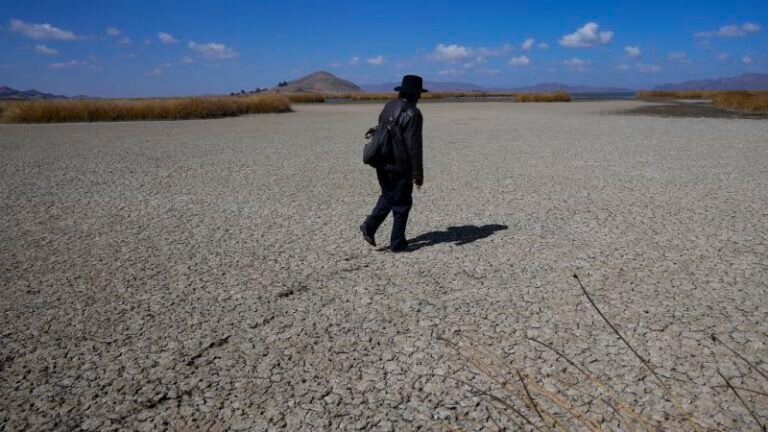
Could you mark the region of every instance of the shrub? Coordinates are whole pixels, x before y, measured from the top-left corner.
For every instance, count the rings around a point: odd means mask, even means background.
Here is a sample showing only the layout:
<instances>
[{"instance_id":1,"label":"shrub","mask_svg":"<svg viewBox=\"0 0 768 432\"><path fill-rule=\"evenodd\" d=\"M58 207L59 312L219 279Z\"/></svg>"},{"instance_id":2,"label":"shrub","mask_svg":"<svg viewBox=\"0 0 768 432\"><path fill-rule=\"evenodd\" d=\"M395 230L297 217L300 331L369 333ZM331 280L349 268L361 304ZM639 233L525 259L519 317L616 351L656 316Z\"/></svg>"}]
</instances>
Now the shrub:
<instances>
[{"instance_id":1,"label":"shrub","mask_svg":"<svg viewBox=\"0 0 768 432\"><path fill-rule=\"evenodd\" d=\"M520 93L515 95L515 100L518 102L570 102L571 100L570 94L566 92L552 92L550 93Z\"/></svg>"}]
</instances>

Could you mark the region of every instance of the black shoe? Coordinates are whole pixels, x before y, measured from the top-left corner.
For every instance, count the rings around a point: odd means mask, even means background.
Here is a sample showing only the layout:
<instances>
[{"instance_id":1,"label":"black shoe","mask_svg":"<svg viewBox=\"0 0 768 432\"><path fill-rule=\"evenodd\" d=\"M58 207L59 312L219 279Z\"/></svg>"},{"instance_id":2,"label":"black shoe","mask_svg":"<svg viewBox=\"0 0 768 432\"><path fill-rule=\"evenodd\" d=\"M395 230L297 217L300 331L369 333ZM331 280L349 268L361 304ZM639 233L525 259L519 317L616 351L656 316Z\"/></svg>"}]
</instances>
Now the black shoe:
<instances>
[{"instance_id":1,"label":"black shoe","mask_svg":"<svg viewBox=\"0 0 768 432\"><path fill-rule=\"evenodd\" d=\"M376 245L374 237L368 234L365 224L361 224L360 227L359 227L365 241L370 244L370 245L375 247Z\"/></svg>"},{"instance_id":2,"label":"black shoe","mask_svg":"<svg viewBox=\"0 0 768 432\"><path fill-rule=\"evenodd\" d=\"M395 248L394 247L390 248L390 251L394 253L406 252L410 252L412 250L410 246L407 244L404 246L402 246Z\"/></svg>"}]
</instances>

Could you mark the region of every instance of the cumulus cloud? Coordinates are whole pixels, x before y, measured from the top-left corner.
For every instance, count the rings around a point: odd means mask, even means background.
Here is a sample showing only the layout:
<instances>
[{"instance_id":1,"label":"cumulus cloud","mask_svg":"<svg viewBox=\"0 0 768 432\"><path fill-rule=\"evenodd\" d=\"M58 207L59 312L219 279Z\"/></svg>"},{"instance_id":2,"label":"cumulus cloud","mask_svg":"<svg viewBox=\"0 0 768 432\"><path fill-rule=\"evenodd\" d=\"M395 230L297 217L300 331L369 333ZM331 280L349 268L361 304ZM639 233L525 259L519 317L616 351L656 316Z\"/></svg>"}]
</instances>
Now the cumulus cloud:
<instances>
[{"instance_id":1,"label":"cumulus cloud","mask_svg":"<svg viewBox=\"0 0 768 432\"><path fill-rule=\"evenodd\" d=\"M366 60L368 64L374 65L379 66L377 65L382 65L385 61L384 57L382 55L378 55L378 56L370 58Z\"/></svg>"},{"instance_id":2,"label":"cumulus cloud","mask_svg":"<svg viewBox=\"0 0 768 432\"><path fill-rule=\"evenodd\" d=\"M57 28L47 23L39 24L28 23L17 19L12 19L10 22L10 30L36 40L74 40L78 38L73 32Z\"/></svg>"},{"instance_id":3,"label":"cumulus cloud","mask_svg":"<svg viewBox=\"0 0 768 432\"><path fill-rule=\"evenodd\" d=\"M741 60L742 63L748 65L753 63L753 59L749 56L743 56Z\"/></svg>"},{"instance_id":4,"label":"cumulus cloud","mask_svg":"<svg viewBox=\"0 0 768 432\"><path fill-rule=\"evenodd\" d=\"M539 49L547 49L549 48L549 44L545 43L547 42L542 42L537 45Z\"/></svg>"},{"instance_id":5,"label":"cumulus cloud","mask_svg":"<svg viewBox=\"0 0 768 432\"><path fill-rule=\"evenodd\" d=\"M627 56L634 58L639 57L641 54L640 48L637 46L625 46L624 50Z\"/></svg>"},{"instance_id":6,"label":"cumulus cloud","mask_svg":"<svg viewBox=\"0 0 768 432\"><path fill-rule=\"evenodd\" d=\"M589 22L573 33L563 36L558 42L563 46L573 48L584 48L607 44L613 38L613 31L599 31L599 25L593 22Z\"/></svg>"},{"instance_id":7,"label":"cumulus cloud","mask_svg":"<svg viewBox=\"0 0 768 432\"><path fill-rule=\"evenodd\" d=\"M171 65L171 63L167 62L159 65L147 72L146 75L155 76L163 75L166 71Z\"/></svg>"},{"instance_id":8,"label":"cumulus cloud","mask_svg":"<svg viewBox=\"0 0 768 432\"><path fill-rule=\"evenodd\" d=\"M132 43L132 41L131 39L127 37L122 37L118 42L118 43L123 45L127 45Z\"/></svg>"},{"instance_id":9,"label":"cumulus cloud","mask_svg":"<svg viewBox=\"0 0 768 432\"><path fill-rule=\"evenodd\" d=\"M161 43L166 44L174 44L178 42L179 41L170 34L163 32L158 32L157 36Z\"/></svg>"},{"instance_id":10,"label":"cumulus cloud","mask_svg":"<svg viewBox=\"0 0 768 432\"><path fill-rule=\"evenodd\" d=\"M54 55L58 54L58 50L51 48L50 48L43 44L41 44L35 46L35 51L38 53L45 55Z\"/></svg>"},{"instance_id":11,"label":"cumulus cloud","mask_svg":"<svg viewBox=\"0 0 768 432\"><path fill-rule=\"evenodd\" d=\"M188 56L184 56L182 59L182 63L185 64L191 64L195 62L195 61L192 57Z\"/></svg>"},{"instance_id":12,"label":"cumulus cloud","mask_svg":"<svg viewBox=\"0 0 768 432\"><path fill-rule=\"evenodd\" d=\"M521 49L526 50L530 50L533 46L535 42L536 41L532 38L527 38L521 45Z\"/></svg>"},{"instance_id":13,"label":"cumulus cloud","mask_svg":"<svg viewBox=\"0 0 768 432\"><path fill-rule=\"evenodd\" d=\"M350 59L349 62L352 65L356 65L360 63L360 58L356 56Z\"/></svg>"},{"instance_id":14,"label":"cumulus cloud","mask_svg":"<svg viewBox=\"0 0 768 432\"><path fill-rule=\"evenodd\" d=\"M106 31L106 35L114 37L121 35L121 31L117 28L113 27L109 27Z\"/></svg>"},{"instance_id":15,"label":"cumulus cloud","mask_svg":"<svg viewBox=\"0 0 768 432\"><path fill-rule=\"evenodd\" d=\"M514 66L524 66L530 64L530 60L527 56L523 55L515 57L514 57L509 60L508 64Z\"/></svg>"},{"instance_id":16,"label":"cumulus cloud","mask_svg":"<svg viewBox=\"0 0 768 432\"><path fill-rule=\"evenodd\" d=\"M630 66L626 64L621 64L617 66L618 71L619 70L629 70L630 68Z\"/></svg>"},{"instance_id":17,"label":"cumulus cloud","mask_svg":"<svg viewBox=\"0 0 768 432\"><path fill-rule=\"evenodd\" d=\"M434 57L438 60L452 62L464 59L469 57L472 55L470 49L464 46L455 44L445 45L441 43L436 46L433 53Z\"/></svg>"},{"instance_id":18,"label":"cumulus cloud","mask_svg":"<svg viewBox=\"0 0 768 432\"><path fill-rule=\"evenodd\" d=\"M717 60L722 61L727 61L729 58L730 57L728 53L721 53L716 56Z\"/></svg>"},{"instance_id":19,"label":"cumulus cloud","mask_svg":"<svg viewBox=\"0 0 768 432\"><path fill-rule=\"evenodd\" d=\"M188 43L188 48L198 53L202 58L211 59L228 59L238 57L239 53L223 44L210 42L212 43L200 44L193 41Z\"/></svg>"},{"instance_id":20,"label":"cumulus cloud","mask_svg":"<svg viewBox=\"0 0 768 432\"><path fill-rule=\"evenodd\" d=\"M705 32L700 32L695 34L697 37L708 38L714 37L725 38L741 37L757 33L761 30L761 26L750 22L740 25L728 25L720 27L718 30Z\"/></svg>"},{"instance_id":21,"label":"cumulus cloud","mask_svg":"<svg viewBox=\"0 0 768 432\"><path fill-rule=\"evenodd\" d=\"M658 65L653 65L638 63L636 66L638 72L645 73L655 73L661 71L661 67Z\"/></svg>"}]
</instances>

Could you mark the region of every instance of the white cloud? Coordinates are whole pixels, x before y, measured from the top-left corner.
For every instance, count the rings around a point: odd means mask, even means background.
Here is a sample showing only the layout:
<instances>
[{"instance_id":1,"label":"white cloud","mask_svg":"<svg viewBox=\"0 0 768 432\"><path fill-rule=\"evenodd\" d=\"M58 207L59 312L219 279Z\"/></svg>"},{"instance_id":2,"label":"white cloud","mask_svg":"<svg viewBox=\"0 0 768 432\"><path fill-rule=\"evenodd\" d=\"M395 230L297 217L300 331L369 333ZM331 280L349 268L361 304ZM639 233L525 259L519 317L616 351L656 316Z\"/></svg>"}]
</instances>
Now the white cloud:
<instances>
[{"instance_id":1,"label":"white cloud","mask_svg":"<svg viewBox=\"0 0 768 432\"><path fill-rule=\"evenodd\" d=\"M161 43L166 44L174 44L178 42L178 40L171 35L167 33L163 32L158 32L157 36Z\"/></svg>"},{"instance_id":2,"label":"white cloud","mask_svg":"<svg viewBox=\"0 0 768 432\"><path fill-rule=\"evenodd\" d=\"M342 66L341 63L335 62L334 63L330 63L329 66L331 68L338 68Z\"/></svg>"},{"instance_id":3,"label":"white cloud","mask_svg":"<svg viewBox=\"0 0 768 432\"><path fill-rule=\"evenodd\" d=\"M122 57L126 59L135 59L138 57L137 54L133 53L127 53L122 55Z\"/></svg>"},{"instance_id":4,"label":"white cloud","mask_svg":"<svg viewBox=\"0 0 768 432\"><path fill-rule=\"evenodd\" d=\"M585 60L577 58L573 58L563 61L563 62L566 66L580 68L578 67L583 67L587 66L591 64L591 60Z\"/></svg>"},{"instance_id":5,"label":"white cloud","mask_svg":"<svg viewBox=\"0 0 768 432\"><path fill-rule=\"evenodd\" d=\"M360 58L356 56L350 59L349 62L351 65L355 65L359 64L360 60Z\"/></svg>"},{"instance_id":6,"label":"white cloud","mask_svg":"<svg viewBox=\"0 0 768 432\"><path fill-rule=\"evenodd\" d=\"M374 65L379 66L377 65L382 65L385 61L384 57L381 55L375 57L369 58L366 60L368 64Z\"/></svg>"},{"instance_id":7,"label":"white cloud","mask_svg":"<svg viewBox=\"0 0 768 432\"><path fill-rule=\"evenodd\" d=\"M46 55L54 55L58 54L58 50L51 48L50 48L43 44L39 44L41 45L36 45L35 50L38 53Z\"/></svg>"},{"instance_id":8,"label":"white cloud","mask_svg":"<svg viewBox=\"0 0 768 432\"><path fill-rule=\"evenodd\" d=\"M527 56L523 55L520 56L511 58L508 63L509 65L516 66L524 66L530 64L530 60Z\"/></svg>"},{"instance_id":9,"label":"white cloud","mask_svg":"<svg viewBox=\"0 0 768 432\"><path fill-rule=\"evenodd\" d=\"M15 19L10 20L10 30L14 32L22 34L30 38L38 40L73 40L78 39L76 35L70 31L60 29L46 23L44 24L39 24L27 23L21 20Z\"/></svg>"},{"instance_id":10,"label":"white cloud","mask_svg":"<svg viewBox=\"0 0 768 432\"><path fill-rule=\"evenodd\" d=\"M131 39L127 37L122 37L118 42L118 43L123 45L127 45L132 43L132 41Z\"/></svg>"},{"instance_id":11,"label":"white cloud","mask_svg":"<svg viewBox=\"0 0 768 432\"><path fill-rule=\"evenodd\" d=\"M639 57L641 54L640 48L637 46L625 46L624 50L627 56L634 58Z\"/></svg>"},{"instance_id":12,"label":"white cloud","mask_svg":"<svg viewBox=\"0 0 768 432\"><path fill-rule=\"evenodd\" d=\"M630 68L630 66L626 64L621 64L617 66L618 71L619 70L629 70Z\"/></svg>"},{"instance_id":13,"label":"white cloud","mask_svg":"<svg viewBox=\"0 0 768 432\"><path fill-rule=\"evenodd\" d=\"M171 63L167 62L162 64L161 64L147 72L146 75L156 76L163 75L166 71L171 65Z\"/></svg>"},{"instance_id":14,"label":"white cloud","mask_svg":"<svg viewBox=\"0 0 768 432\"><path fill-rule=\"evenodd\" d=\"M594 46L606 44L613 38L613 31L606 31L598 32L599 25L593 22L589 22L572 34L565 35L560 39L559 43L565 47L578 48L594 47Z\"/></svg>"},{"instance_id":15,"label":"white cloud","mask_svg":"<svg viewBox=\"0 0 768 432\"><path fill-rule=\"evenodd\" d=\"M48 66L51 69L68 69L81 68L100 69L100 67L93 65L86 61L82 61L70 60L71 61L57 63L53 63Z\"/></svg>"},{"instance_id":16,"label":"white cloud","mask_svg":"<svg viewBox=\"0 0 768 432\"><path fill-rule=\"evenodd\" d=\"M692 61L691 59L687 57L686 53L680 52L674 52L669 54L667 58L670 62L679 63L691 63Z\"/></svg>"},{"instance_id":17,"label":"white cloud","mask_svg":"<svg viewBox=\"0 0 768 432\"><path fill-rule=\"evenodd\" d=\"M549 48L549 44L545 43L547 42L542 42L537 45L539 49L547 49Z\"/></svg>"},{"instance_id":18,"label":"white cloud","mask_svg":"<svg viewBox=\"0 0 768 432\"><path fill-rule=\"evenodd\" d=\"M662 68L658 65L654 65L644 64L638 63L636 66L637 70L642 73L655 73L660 71L661 69Z\"/></svg>"},{"instance_id":19,"label":"white cloud","mask_svg":"<svg viewBox=\"0 0 768 432\"><path fill-rule=\"evenodd\" d=\"M445 69L447 70L442 70L438 72L439 75L446 76L461 76L465 74L465 70L453 69Z\"/></svg>"},{"instance_id":20,"label":"white cloud","mask_svg":"<svg viewBox=\"0 0 768 432\"><path fill-rule=\"evenodd\" d=\"M195 61L192 57L188 56L184 56L182 59L182 63L187 64L191 64L195 62Z\"/></svg>"},{"instance_id":21,"label":"white cloud","mask_svg":"<svg viewBox=\"0 0 768 432\"><path fill-rule=\"evenodd\" d=\"M208 59L228 59L238 57L239 53L223 44L210 42L212 43L200 44L193 41L188 43L188 48L198 53L202 57Z\"/></svg>"},{"instance_id":22,"label":"white cloud","mask_svg":"<svg viewBox=\"0 0 768 432\"><path fill-rule=\"evenodd\" d=\"M105 31L106 35L115 37L121 35L121 31L118 29L114 27L110 27Z\"/></svg>"},{"instance_id":23,"label":"white cloud","mask_svg":"<svg viewBox=\"0 0 768 432\"><path fill-rule=\"evenodd\" d=\"M749 56L743 56L741 60L742 63L748 65L753 63L753 59Z\"/></svg>"},{"instance_id":24,"label":"white cloud","mask_svg":"<svg viewBox=\"0 0 768 432\"><path fill-rule=\"evenodd\" d=\"M521 45L521 49L526 50L530 50L533 46L535 42L536 41L532 38L527 38Z\"/></svg>"},{"instance_id":25,"label":"white cloud","mask_svg":"<svg viewBox=\"0 0 768 432\"><path fill-rule=\"evenodd\" d=\"M718 30L714 31L696 33L695 36L704 38L715 37L725 38L742 37L751 34L757 33L761 30L761 26L750 22L740 25L728 25L720 27Z\"/></svg>"},{"instance_id":26,"label":"white cloud","mask_svg":"<svg viewBox=\"0 0 768 432\"><path fill-rule=\"evenodd\" d=\"M729 58L730 57L728 53L721 53L716 56L717 60L722 61L727 61Z\"/></svg>"},{"instance_id":27,"label":"white cloud","mask_svg":"<svg viewBox=\"0 0 768 432\"><path fill-rule=\"evenodd\" d=\"M445 45L441 43L436 46L433 53L434 57L438 60L444 61L453 62L467 58L471 56L471 50L468 48L457 44Z\"/></svg>"}]
</instances>

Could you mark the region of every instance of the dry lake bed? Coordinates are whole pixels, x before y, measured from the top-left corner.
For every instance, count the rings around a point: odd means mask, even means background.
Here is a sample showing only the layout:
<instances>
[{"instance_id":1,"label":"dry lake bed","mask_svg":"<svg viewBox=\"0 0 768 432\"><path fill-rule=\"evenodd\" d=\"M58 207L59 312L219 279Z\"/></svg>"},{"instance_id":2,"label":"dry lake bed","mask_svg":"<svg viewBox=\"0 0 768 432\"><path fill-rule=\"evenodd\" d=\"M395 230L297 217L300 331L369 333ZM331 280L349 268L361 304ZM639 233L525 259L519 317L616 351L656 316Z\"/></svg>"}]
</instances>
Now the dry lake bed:
<instances>
[{"instance_id":1,"label":"dry lake bed","mask_svg":"<svg viewBox=\"0 0 768 432\"><path fill-rule=\"evenodd\" d=\"M373 170L361 164L363 132L374 123L381 104L297 105L295 113L200 121L41 125L0 125L0 430L464 430L532 429L525 421L544 427L520 384L522 379L550 427L550 412L565 429L633 430L658 425L671 430L693 430L693 422L724 430L757 430L768 421L768 357L768 120L665 118L618 113L644 103L621 101L560 104L470 103L423 103L426 185L416 192L408 230L416 250L398 255L368 247L356 229L376 201L377 187ZM590 305L572 274L577 273L599 308L642 356L648 358L679 403L679 408ZM546 343L604 384L599 385L557 354L532 339ZM387 221L376 239L386 246L390 227ZM723 380L737 388L744 405Z\"/></svg>"}]
</instances>

